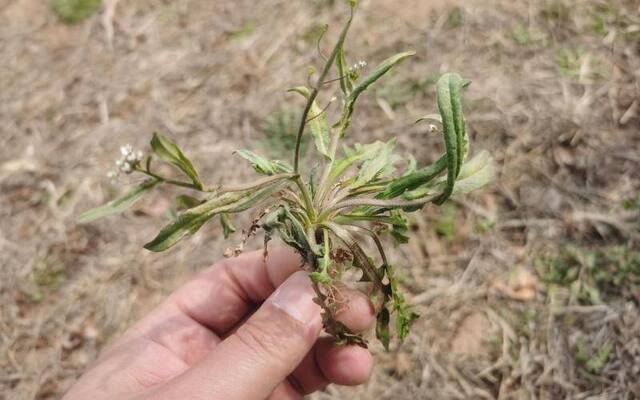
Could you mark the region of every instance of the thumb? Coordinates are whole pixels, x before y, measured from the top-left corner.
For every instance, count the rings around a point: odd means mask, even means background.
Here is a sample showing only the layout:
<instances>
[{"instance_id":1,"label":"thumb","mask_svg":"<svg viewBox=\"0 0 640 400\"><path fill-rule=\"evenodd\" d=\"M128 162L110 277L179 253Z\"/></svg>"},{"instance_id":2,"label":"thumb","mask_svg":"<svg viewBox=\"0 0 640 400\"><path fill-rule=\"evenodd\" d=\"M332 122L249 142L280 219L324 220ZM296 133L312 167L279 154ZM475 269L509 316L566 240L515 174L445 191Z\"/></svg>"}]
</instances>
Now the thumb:
<instances>
[{"instance_id":1,"label":"thumb","mask_svg":"<svg viewBox=\"0 0 640 400\"><path fill-rule=\"evenodd\" d=\"M179 398L205 398L209 399L242 400L264 399L282 382L290 375L314 345L322 326L320 308L314 301L315 293L307 273L300 271L290 276L239 329L219 344L206 359L171 383L171 391Z\"/></svg>"}]
</instances>

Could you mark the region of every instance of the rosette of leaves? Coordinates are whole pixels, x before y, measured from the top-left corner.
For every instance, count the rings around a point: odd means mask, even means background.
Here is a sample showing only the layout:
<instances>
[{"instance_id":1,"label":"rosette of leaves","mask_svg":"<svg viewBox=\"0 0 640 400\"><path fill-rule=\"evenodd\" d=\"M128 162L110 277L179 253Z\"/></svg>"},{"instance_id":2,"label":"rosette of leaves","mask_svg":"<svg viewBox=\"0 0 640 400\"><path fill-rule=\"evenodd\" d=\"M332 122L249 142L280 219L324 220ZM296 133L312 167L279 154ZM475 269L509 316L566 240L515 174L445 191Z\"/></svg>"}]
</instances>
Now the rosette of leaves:
<instances>
[{"instance_id":1,"label":"rosette of leaves","mask_svg":"<svg viewBox=\"0 0 640 400\"><path fill-rule=\"evenodd\" d=\"M340 342L367 345L362 337L351 332L334 317L339 307L339 286L349 269L361 270L361 280L371 283L370 295L377 314L376 336L388 349L392 330L401 341L407 336L411 324L418 317L400 291L397 273L385 254L382 237L388 236L400 244L408 242L407 214L418 211L427 203L442 204L453 195L466 193L485 185L493 175L492 158L484 151L468 161L469 143L461 103L461 91L470 83L454 73L444 74L437 82L437 114L425 117L440 126L446 152L432 165L418 167L413 159L394 154L395 140L341 147L341 142L348 133L359 98L367 89L414 52L397 54L383 61L369 73L361 76L347 67L344 45L356 8L355 2L350 2L350 14L332 51L312 87L297 87L290 90L305 99L292 164L268 159L249 150L238 150L235 154L248 162L261 178L243 185L209 187L204 184L193 165L176 144L164 137L155 134L150 144L154 154L143 163L134 164L134 171L149 176L148 180L124 197L84 214L80 220L88 221L124 210L155 186L168 184L187 189L193 193L178 196L176 202L182 211L144 247L152 252L164 251L196 232L206 223L218 216L226 235L235 230L231 222L232 215L256 208L257 216L245 233L245 240L261 229L265 234L265 244L275 236L302 255L315 287L318 303L322 306L325 330ZM322 172L304 176L300 171L300 142L305 133L312 136ZM319 92L333 88L342 97L342 107L332 123L326 107L321 107L317 99ZM168 163L184 174L185 180L170 180L156 174L152 168L155 159ZM379 255L371 258L366 250L371 243ZM231 256L242 251L240 246L226 255ZM396 329L389 329L393 320Z\"/></svg>"}]
</instances>

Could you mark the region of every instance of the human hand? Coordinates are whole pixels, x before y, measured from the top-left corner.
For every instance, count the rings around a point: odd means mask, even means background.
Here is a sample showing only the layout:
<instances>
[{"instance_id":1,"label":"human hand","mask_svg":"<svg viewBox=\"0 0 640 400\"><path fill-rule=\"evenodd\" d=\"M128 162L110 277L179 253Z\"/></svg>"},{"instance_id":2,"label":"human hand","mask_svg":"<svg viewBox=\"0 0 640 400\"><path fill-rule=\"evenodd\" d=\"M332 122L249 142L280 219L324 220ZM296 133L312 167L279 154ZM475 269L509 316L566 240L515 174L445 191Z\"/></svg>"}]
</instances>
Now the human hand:
<instances>
[{"instance_id":1,"label":"human hand","mask_svg":"<svg viewBox=\"0 0 640 400\"><path fill-rule=\"evenodd\" d=\"M286 247L271 248L265 262L262 252L255 252L219 262L174 292L158 307L128 330L100 356L91 369L85 373L62 400L139 399L222 399L226 400L299 399L304 395L325 388L328 384L357 385L365 382L369 377L373 362L368 350L355 346L336 346L330 338L319 338L322 325L319 306L312 301L315 295L307 274L300 270L301 258ZM373 308L366 295L346 288L343 294L349 303L337 318L355 332L367 330L374 322Z\"/></svg>"}]
</instances>

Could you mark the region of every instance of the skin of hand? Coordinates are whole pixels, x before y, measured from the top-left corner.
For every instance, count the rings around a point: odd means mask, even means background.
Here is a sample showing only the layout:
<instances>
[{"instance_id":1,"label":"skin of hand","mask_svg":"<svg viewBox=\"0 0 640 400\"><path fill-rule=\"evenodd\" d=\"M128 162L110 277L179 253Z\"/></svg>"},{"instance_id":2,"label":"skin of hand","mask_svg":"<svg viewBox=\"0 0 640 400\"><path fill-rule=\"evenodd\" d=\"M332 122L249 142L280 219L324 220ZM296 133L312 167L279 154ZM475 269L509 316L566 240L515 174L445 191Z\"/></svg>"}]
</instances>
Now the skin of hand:
<instances>
[{"instance_id":1,"label":"skin of hand","mask_svg":"<svg viewBox=\"0 0 640 400\"><path fill-rule=\"evenodd\" d=\"M367 381L373 366L372 356L366 349L355 346L336 346L329 337L320 337L322 325L320 308L314 301L315 294L307 274L301 270L300 257L287 247L270 248L266 260L261 250L221 261L203 272L173 293L158 307L126 331L123 335L101 354L94 364L66 394L63 400L93 399L216 400L300 399L304 395L323 389L331 383L343 385L358 385ZM368 330L374 321L374 309L365 294L345 288L342 293L348 305L336 316L356 333Z\"/></svg>"}]
</instances>

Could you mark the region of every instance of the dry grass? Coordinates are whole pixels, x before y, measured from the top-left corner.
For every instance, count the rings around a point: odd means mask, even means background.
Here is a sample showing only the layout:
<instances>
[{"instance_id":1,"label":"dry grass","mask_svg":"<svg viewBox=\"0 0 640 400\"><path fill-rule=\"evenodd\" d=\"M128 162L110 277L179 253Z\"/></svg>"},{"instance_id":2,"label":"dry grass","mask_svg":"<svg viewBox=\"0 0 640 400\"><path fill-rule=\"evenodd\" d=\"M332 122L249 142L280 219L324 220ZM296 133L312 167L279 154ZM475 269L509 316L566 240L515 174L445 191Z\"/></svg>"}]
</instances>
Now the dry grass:
<instances>
[{"instance_id":1,"label":"dry grass","mask_svg":"<svg viewBox=\"0 0 640 400\"><path fill-rule=\"evenodd\" d=\"M635 0L563 0L438 2L363 0L361 16L351 34L352 57L374 62L398 50L413 49L419 54L362 101L353 137L397 137L402 147L418 153L423 162L435 156L438 138L425 136L411 121L434 108L433 78L443 71L457 71L474 82L467 92L467 113L474 146L494 151L502 170L493 188L454 202L443 210L429 208L414 223L414 241L392 255L398 264L407 265L404 282L423 317L403 346L386 354L374 345L379 363L369 385L354 389L333 388L313 398L396 399L552 399L631 399L640 397L640 305L640 278L632 272L616 285L610 277L629 266L639 268L640 210L640 8ZM304 81L305 67L317 58L310 37L314 23L330 22L336 27L343 7L323 1L309 2L235 0L166 2L159 0L106 0L101 13L79 26L63 26L41 0L0 2L0 300L0 399L58 398L106 343L183 281L222 254L220 228L212 226L165 256L151 255L140 248L161 224L169 197L161 193L126 215L88 226L75 225L74 216L114 195L105 177L120 144L127 142L143 148L153 130L168 132L190 153L209 181L242 180L244 174L230 154L233 149L263 145L262 121L285 104L300 105L283 90ZM558 275L567 270L578 272L570 282Z\"/></svg>"}]
</instances>

